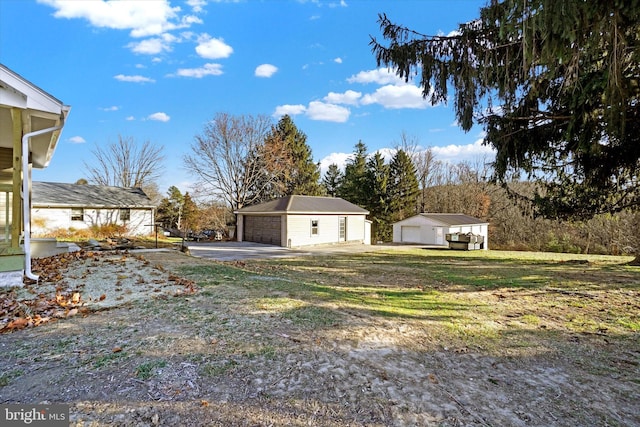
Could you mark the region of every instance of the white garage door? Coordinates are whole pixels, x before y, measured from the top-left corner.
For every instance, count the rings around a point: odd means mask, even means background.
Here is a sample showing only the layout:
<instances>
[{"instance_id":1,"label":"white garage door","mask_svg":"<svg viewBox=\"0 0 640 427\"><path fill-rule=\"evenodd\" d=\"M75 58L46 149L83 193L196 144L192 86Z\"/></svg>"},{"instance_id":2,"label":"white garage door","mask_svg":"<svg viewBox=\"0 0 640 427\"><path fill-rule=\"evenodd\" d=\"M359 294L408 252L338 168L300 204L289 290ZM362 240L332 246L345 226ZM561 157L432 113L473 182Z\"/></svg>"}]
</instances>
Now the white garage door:
<instances>
[{"instance_id":1,"label":"white garage door","mask_svg":"<svg viewBox=\"0 0 640 427\"><path fill-rule=\"evenodd\" d=\"M420 226L401 226L401 242L410 243L420 243Z\"/></svg>"}]
</instances>

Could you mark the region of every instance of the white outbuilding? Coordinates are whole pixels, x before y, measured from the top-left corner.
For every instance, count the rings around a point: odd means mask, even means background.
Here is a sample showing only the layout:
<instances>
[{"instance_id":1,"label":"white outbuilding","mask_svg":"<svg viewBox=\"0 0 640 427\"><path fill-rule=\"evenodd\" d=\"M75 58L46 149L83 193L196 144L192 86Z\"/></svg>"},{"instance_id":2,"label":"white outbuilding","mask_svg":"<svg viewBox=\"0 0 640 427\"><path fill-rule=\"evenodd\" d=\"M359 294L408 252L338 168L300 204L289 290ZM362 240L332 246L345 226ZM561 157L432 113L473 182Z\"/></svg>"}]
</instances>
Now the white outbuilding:
<instances>
[{"instance_id":1,"label":"white outbuilding","mask_svg":"<svg viewBox=\"0 0 640 427\"><path fill-rule=\"evenodd\" d=\"M349 243L370 244L370 235L371 222L365 219L368 211L343 199L334 197L321 197L298 195L292 195L237 210L237 235L238 241L245 241L289 247L299 247L316 245Z\"/></svg>"},{"instance_id":2,"label":"white outbuilding","mask_svg":"<svg viewBox=\"0 0 640 427\"><path fill-rule=\"evenodd\" d=\"M488 249L488 227L489 223L474 217L463 214L439 213L422 213L397 222L393 224L393 243L409 243L431 245L448 247L449 243L446 239L447 234L451 234L458 233L463 234L470 233L483 237L483 242L480 246L481 249Z\"/></svg>"}]
</instances>

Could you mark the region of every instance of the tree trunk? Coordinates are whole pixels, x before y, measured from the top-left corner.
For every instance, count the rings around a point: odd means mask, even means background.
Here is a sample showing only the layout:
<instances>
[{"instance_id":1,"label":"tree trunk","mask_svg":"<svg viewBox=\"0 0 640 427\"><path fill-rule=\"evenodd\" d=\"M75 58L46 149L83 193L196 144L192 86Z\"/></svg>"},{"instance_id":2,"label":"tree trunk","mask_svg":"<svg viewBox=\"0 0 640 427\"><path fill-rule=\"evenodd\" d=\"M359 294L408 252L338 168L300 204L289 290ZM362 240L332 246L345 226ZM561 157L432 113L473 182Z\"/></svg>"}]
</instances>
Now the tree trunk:
<instances>
[{"instance_id":1,"label":"tree trunk","mask_svg":"<svg viewBox=\"0 0 640 427\"><path fill-rule=\"evenodd\" d=\"M635 259L630 262L629 261L629 265L636 266L640 266L640 252L635 254Z\"/></svg>"}]
</instances>

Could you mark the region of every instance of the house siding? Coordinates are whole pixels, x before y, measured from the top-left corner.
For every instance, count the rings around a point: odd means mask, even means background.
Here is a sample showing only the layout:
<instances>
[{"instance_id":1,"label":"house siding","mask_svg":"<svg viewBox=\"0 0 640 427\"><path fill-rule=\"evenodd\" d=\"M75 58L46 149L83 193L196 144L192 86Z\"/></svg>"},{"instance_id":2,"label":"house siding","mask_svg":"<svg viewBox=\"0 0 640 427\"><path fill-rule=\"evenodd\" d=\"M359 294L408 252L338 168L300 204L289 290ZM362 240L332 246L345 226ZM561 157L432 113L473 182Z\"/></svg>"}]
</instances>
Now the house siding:
<instances>
[{"instance_id":1,"label":"house siding","mask_svg":"<svg viewBox=\"0 0 640 427\"><path fill-rule=\"evenodd\" d=\"M95 225L100 226L110 224L127 225L127 234L132 235L147 235L153 232L154 215L152 209L140 209L130 208L130 221L124 221L120 220L120 208L110 209L84 208L83 221L71 220L71 216L72 208L48 208L38 207L32 209L32 235L45 235L57 229L87 229Z\"/></svg>"},{"instance_id":2,"label":"house siding","mask_svg":"<svg viewBox=\"0 0 640 427\"><path fill-rule=\"evenodd\" d=\"M287 246L294 247L313 245L340 243L339 234L339 225L341 217L346 217L346 242L359 242L361 243L365 241L365 215L330 215L309 214L305 215L287 215L287 238L286 242ZM311 220L318 220L318 235L311 235Z\"/></svg>"}]
</instances>

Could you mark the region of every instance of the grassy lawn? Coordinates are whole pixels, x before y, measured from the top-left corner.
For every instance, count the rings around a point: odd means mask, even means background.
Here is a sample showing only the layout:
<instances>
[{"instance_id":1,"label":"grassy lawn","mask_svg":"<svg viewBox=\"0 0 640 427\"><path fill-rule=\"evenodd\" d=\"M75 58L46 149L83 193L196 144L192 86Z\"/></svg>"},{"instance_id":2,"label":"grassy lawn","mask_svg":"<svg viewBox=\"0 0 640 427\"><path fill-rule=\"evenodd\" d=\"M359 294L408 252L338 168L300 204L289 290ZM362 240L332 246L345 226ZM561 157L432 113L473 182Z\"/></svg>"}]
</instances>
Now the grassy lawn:
<instances>
[{"instance_id":1,"label":"grassy lawn","mask_svg":"<svg viewBox=\"0 0 640 427\"><path fill-rule=\"evenodd\" d=\"M198 292L174 297L152 291L155 275L133 286L149 287L154 297L1 335L4 358L0 361L0 393L10 401L71 403L72 425L143 425L244 426L248 425L389 426L442 425L621 426L640 425L640 268L625 265L632 258L515 252L422 250L397 247L365 253L316 254L296 258L219 263L175 253L149 252L146 260L197 283ZM94 282L101 267L91 265Z\"/></svg>"},{"instance_id":2,"label":"grassy lawn","mask_svg":"<svg viewBox=\"0 0 640 427\"><path fill-rule=\"evenodd\" d=\"M533 349L556 347L579 336L601 342L619 340L634 346L640 331L640 268L625 265L631 258L542 253L486 251L401 250L259 261L222 267L188 267L182 272L198 282L206 293L222 295L216 288L234 285L234 298L242 298L247 304L246 309L290 320L301 328L314 329L340 325L346 315L395 319L425 326L433 346L456 346L494 353L521 353Z\"/></svg>"}]
</instances>

